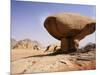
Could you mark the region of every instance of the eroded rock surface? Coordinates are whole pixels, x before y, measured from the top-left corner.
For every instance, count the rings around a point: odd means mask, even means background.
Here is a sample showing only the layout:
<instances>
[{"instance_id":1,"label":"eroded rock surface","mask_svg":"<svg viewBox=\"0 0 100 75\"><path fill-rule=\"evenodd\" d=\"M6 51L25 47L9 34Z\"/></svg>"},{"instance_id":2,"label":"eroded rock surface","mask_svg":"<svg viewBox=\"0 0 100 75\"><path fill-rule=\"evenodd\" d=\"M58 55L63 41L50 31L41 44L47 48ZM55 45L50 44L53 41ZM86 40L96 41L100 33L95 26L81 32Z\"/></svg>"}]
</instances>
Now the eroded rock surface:
<instances>
[{"instance_id":1,"label":"eroded rock surface","mask_svg":"<svg viewBox=\"0 0 100 75\"><path fill-rule=\"evenodd\" d=\"M49 52L47 51L51 52L54 52L58 50L59 49L61 49L61 47L60 43L56 43L58 44L54 44L47 46L47 49L46 47L45 52Z\"/></svg>"},{"instance_id":2,"label":"eroded rock surface","mask_svg":"<svg viewBox=\"0 0 100 75\"><path fill-rule=\"evenodd\" d=\"M38 41L33 41L29 39L23 39L25 40L16 41L18 42L14 45L12 45L12 48L15 49L30 49L39 50L41 46L40 43L36 42Z\"/></svg>"},{"instance_id":3,"label":"eroded rock surface","mask_svg":"<svg viewBox=\"0 0 100 75\"><path fill-rule=\"evenodd\" d=\"M35 50L25 50L28 51L32 51L30 52L26 52L29 55L24 54L26 55L23 54L23 57L20 57L19 54L17 54L17 57L19 57L18 59L12 61L11 64L11 73L14 75L20 74L35 73L50 72L55 72L70 71L85 70L95 70L96 66L96 59L95 55L96 57L95 48L94 50L90 50L86 52L82 53L84 52L80 53L82 52L77 52L66 54L58 54L54 55L49 53L49 51L45 52L42 51L41 53L40 50L33 52ZM18 50L14 50L13 49L12 55L14 51L18 53L18 51L19 51L20 54L20 51ZM25 51L23 52L21 53L24 53L26 51L24 50L21 51ZM14 57L12 56L13 58L11 59L14 59ZM29 53L34 52L31 54Z\"/></svg>"}]
</instances>

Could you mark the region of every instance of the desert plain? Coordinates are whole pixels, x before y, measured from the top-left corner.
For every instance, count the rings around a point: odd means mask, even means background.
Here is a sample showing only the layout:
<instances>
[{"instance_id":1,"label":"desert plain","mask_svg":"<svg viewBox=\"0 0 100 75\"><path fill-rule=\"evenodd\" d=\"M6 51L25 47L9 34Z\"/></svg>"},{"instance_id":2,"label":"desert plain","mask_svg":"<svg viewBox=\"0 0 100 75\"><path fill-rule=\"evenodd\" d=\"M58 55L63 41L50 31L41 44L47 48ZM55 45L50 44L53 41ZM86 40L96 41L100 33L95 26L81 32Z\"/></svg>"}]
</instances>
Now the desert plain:
<instances>
[{"instance_id":1,"label":"desert plain","mask_svg":"<svg viewBox=\"0 0 100 75\"><path fill-rule=\"evenodd\" d=\"M27 43L28 41L28 45L27 49L25 46L26 42L26 40L24 40L24 48L23 46L22 48L23 44L19 44L18 46L18 43L15 49L15 47L11 49L11 74L14 75L28 74L39 73L56 72L64 72L71 71L88 70L95 70L96 68L96 51L94 45L96 44L89 44L82 49L81 50L80 52L76 52L65 54L67 53L59 53L60 47L59 48L58 45L51 45L46 48L41 48L31 49L34 47L31 47L29 43L30 42L28 39ZM56 50L55 51L55 46L56 48L58 47L58 50ZM38 44L37 48L39 46ZM58 54L57 52L58 51Z\"/></svg>"}]
</instances>

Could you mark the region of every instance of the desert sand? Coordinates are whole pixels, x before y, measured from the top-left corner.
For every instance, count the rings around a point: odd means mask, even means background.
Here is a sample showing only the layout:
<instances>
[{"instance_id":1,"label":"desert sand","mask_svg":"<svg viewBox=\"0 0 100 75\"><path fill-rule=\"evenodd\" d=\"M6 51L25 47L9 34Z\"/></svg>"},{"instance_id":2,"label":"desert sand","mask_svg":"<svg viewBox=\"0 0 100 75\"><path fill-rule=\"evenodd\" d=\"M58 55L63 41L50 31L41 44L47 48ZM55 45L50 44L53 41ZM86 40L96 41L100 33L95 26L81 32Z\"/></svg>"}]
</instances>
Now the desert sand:
<instances>
[{"instance_id":1,"label":"desert sand","mask_svg":"<svg viewBox=\"0 0 100 75\"><path fill-rule=\"evenodd\" d=\"M96 55L95 50L90 51L82 53L77 53L77 52L66 54L53 54L48 51L46 52L43 51L45 50L41 50L25 49L12 49L11 52L11 74L14 75L24 74L31 73L35 73L50 72L55 72L70 71L85 70L93 70L96 68L95 53Z\"/></svg>"}]
</instances>

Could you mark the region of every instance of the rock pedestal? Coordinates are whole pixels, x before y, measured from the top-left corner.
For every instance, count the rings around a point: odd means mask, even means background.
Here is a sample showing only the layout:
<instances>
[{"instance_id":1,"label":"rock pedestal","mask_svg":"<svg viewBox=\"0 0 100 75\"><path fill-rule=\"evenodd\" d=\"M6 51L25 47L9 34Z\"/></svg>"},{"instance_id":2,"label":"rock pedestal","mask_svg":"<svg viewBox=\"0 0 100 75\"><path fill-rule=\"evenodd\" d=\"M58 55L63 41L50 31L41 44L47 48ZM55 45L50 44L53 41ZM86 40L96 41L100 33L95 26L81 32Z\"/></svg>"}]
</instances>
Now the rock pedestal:
<instances>
[{"instance_id":1,"label":"rock pedestal","mask_svg":"<svg viewBox=\"0 0 100 75\"><path fill-rule=\"evenodd\" d=\"M93 33L95 31L95 27L96 23L95 20L92 19L86 16L80 15L81 14L69 13L62 13L58 14L52 15L48 17L47 17L44 23L44 26L46 29L50 34L51 35L55 38L59 40L61 40L61 50L65 51L66 49L66 52L72 52L77 50L79 45L79 41L81 40L86 36Z\"/></svg>"},{"instance_id":2,"label":"rock pedestal","mask_svg":"<svg viewBox=\"0 0 100 75\"><path fill-rule=\"evenodd\" d=\"M61 41L61 50L65 51L69 53L69 52L73 52L76 51L79 43L77 43L71 38L62 38Z\"/></svg>"}]
</instances>

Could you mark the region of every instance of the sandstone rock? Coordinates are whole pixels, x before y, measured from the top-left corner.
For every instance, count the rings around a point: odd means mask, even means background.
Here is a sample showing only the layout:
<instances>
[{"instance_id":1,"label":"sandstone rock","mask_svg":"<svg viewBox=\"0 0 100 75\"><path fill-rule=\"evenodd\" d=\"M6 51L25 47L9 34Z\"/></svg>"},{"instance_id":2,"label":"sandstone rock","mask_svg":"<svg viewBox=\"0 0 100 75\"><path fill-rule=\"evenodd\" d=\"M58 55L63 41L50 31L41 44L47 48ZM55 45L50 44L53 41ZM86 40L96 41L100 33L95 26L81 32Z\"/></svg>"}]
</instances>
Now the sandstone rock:
<instances>
[{"instance_id":1,"label":"sandstone rock","mask_svg":"<svg viewBox=\"0 0 100 75\"><path fill-rule=\"evenodd\" d=\"M92 51L96 49L96 44L94 43L88 43L87 45L79 50L79 52L83 52L84 53L85 52Z\"/></svg>"},{"instance_id":2,"label":"sandstone rock","mask_svg":"<svg viewBox=\"0 0 100 75\"><path fill-rule=\"evenodd\" d=\"M29 39L26 39L18 41L18 43L12 48L16 49L14 48L21 49L34 49L38 50L40 48L40 44L36 41L33 41Z\"/></svg>"},{"instance_id":3,"label":"sandstone rock","mask_svg":"<svg viewBox=\"0 0 100 75\"><path fill-rule=\"evenodd\" d=\"M94 32L95 31L95 27L96 23L95 20L94 20L90 18L79 14L71 13L61 13L59 14L52 15L48 17L47 17L44 23L44 25L48 32L55 38L59 40L61 40L61 49L63 50L67 50L67 52L71 52L72 50L72 52L77 50L79 45L79 41L85 37L86 36Z\"/></svg>"},{"instance_id":4,"label":"sandstone rock","mask_svg":"<svg viewBox=\"0 0 100 75\"><path fill-rule=\"evenodd\" d=\"M47 46L47 47L45 51L46 52L47 51L51 52L55 52L57 50L61 48L60 44L54 44Z\"/></svg>"},{"instance_id":5,"label":"sandstone rock","mask_svg":"<svg viewBox=\"0 0 100 75\"><path fill-rule=\"evenodd\" d=\"M94 43L91 43L87 44L84 48L84 50L95 50L96 46L96 44Z\"/></svg>"},{"instance_id":6,"label":"sandstone rock","mask_svg":"<svg viewBox=\"0 0 100 75\"><path fill-rule=\"evenodd\" d=\"M61 72L65 71L65 72L69 71L73 71L86 70L95 70L96 66L95 49L94 51L90 51L85 53L81 53L77 54L78 53L74 54L76 53L74 52L73 51L74 55L66 54L61 54L50 56L52 55L48 56L50 55L45 56L45 55L41 57L42 56L35 56L34 58L34 56L27 58L23 58L16 60L12 61L11 64L11 73L15 75L16 74L27 74L47 72ZM18 50L14 50L17 51L18 53ZM28 52L30 56L30 54L28 51L27 54ZM23 50L22 54L24 52ZM19 52L20 54L20 51Z\"/></svg>"},{"instance_id":7,"label":"sandstone rock","mask_svg":"<svg viewBox=\"0 0 100 75\"><path fill-rule=\"evenodd\" d=\"M16 45L17 41L16 40L12 38L11 41L11 48L12 48Z\"/></svg>"}]
</instances>

